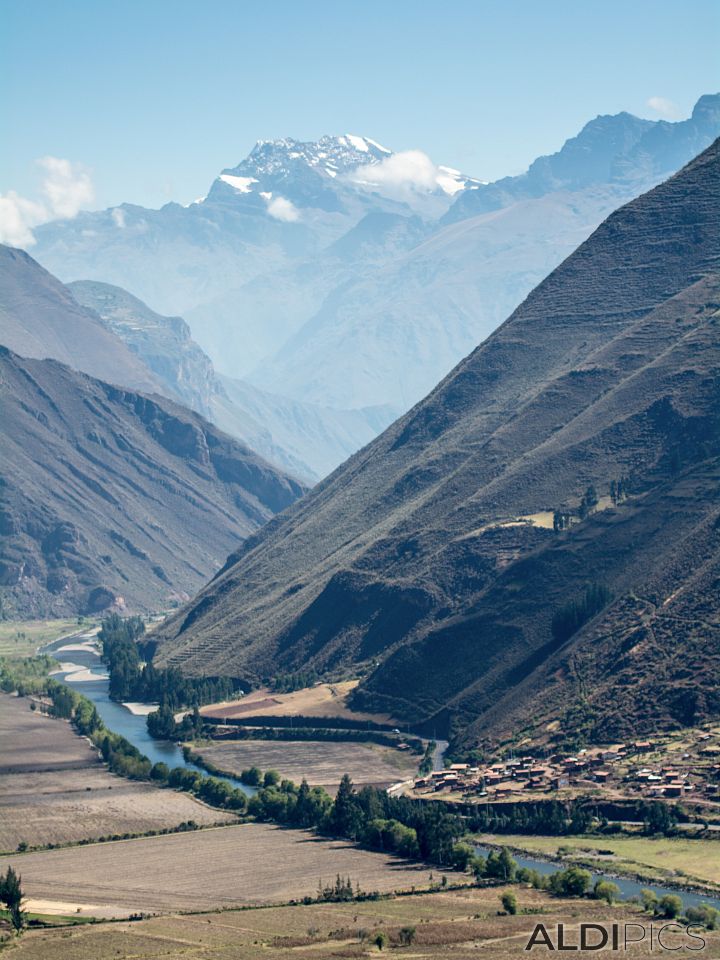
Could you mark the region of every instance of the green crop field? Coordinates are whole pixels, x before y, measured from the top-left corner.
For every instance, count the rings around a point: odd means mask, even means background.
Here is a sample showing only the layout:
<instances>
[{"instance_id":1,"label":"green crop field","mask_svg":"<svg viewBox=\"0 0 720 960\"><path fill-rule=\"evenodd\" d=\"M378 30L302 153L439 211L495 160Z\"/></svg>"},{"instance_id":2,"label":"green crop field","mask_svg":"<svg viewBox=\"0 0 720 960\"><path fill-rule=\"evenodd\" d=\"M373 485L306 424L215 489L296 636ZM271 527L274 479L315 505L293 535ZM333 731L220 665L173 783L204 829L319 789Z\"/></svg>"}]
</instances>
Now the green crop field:
<instances>
[{"instance_id":1,"label":"green crop field","mask_svg":"<svg viewBox=\"0 0 720 960\"><path fill-rule=\"evenodd\" d=\"M33 655L38 647L48 643L66 634L70 634L91 626L91 624L78 624L77 618L67 619L28 621L6 621L0 622L0 656L21 657Z\"/></svg>"}]
</instances>

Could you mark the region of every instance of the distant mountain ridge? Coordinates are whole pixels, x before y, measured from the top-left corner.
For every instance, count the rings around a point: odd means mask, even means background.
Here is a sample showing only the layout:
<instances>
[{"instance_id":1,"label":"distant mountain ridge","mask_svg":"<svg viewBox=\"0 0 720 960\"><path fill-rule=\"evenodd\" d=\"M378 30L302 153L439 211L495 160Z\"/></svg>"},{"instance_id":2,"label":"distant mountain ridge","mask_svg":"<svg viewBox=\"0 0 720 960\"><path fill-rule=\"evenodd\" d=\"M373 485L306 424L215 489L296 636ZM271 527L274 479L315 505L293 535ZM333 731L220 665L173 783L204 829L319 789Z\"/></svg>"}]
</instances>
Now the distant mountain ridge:
<instances>
[{"instance_id":1,"label":"distant mountain ridge","mask_svg":"<svg viewBox=\"0 0 720 960\"><path fill-rule=\"evenodd\" d=\"M210 360L192 339L189 327L181 317L164 317L151 310L140 300L121 288L96 281L76 281L67 285L74 298L82 305L96 312L102 321L123 343L127 345L162 382L175 398L206 417L212 418L212 401L222 390Z\"/></svg>"},{"instance_id":2,"label":"distant mountain ridge","mask_svg":"<svg viewBox=\"0 0 720 960\"><path fill-rule=\"evenodd\" d=\"M365 419L355 436L363 443L369 419L380 419L383 427L409 409L502 320L615 209L672 174L720 134L720 94L702 96L689 119L677 122L643 120L626 113L595 118L553 155L537 159L526 173L487 184L433 163L423 155L394 154L367 137L328 137L312 143L289 139L260 142L241 163L224 169L201 200L186 207L171 203L156 212L128 204L38 228L36 256L64 280L89 279L119 284L165 315L181 315L220 374L293 402L331 411L354 433L348 410Z\"/></svg>"},{"instance_id":3,"label":"distant mountain ridge","mask_svg":"<svg viewBox=\"0 0 720 960\"><path fill-rule=\"evenodd\" d=\"M670 175L690 159L700 153L720 132L720 95L704 95L697 102L689 119L675 122L645 120L627 113L599 116L588 123L576 137L569 139L556 154L540 157L532 163L526 173L477 187L458 198L443 219L446 224L507 206L514 202L540 197L559 190L574 191L601 184L615 184L626 188L638 182L642 189Z\"/></svg>"},{"instance_id":4,"label":"distant mountain ridge","mask_svg":"<svg viewBox=\"0 0 720 960\"><path fill-rule=\"evenodd\" d=\"M718 140L677 175L614 213L536 289L500 328L455 368L426 398L291 509L247 541L195 600L160 628L159 661L193 673L226 672L258 679L309 667L331 676L354 668L366 675L354 702L453 738L457 747L508 736L516 729L538 730L570 709L584 711L591 736L607 739L660 726L693 722L720 715L715 679L720 663L720 518L717 501L720 466L720 253L718 246L720 146ZM606 607L572 636L554 637L553 617L595 582L607 589ZM562 533L547 527L554 510L576 513L590 486L603 498L600 509ZM622 478L630 495L615 506L609 501L610 482Z\"/></svg>"}]
</instances>

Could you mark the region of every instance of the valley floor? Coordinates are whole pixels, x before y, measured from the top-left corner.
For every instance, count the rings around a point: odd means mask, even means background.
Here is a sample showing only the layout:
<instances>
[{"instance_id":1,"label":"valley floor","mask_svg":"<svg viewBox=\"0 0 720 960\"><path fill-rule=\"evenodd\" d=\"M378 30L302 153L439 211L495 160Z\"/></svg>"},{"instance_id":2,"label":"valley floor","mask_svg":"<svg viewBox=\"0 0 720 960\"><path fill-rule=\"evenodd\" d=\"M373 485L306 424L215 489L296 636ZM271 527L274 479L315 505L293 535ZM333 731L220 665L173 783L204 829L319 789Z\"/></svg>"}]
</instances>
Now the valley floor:
<instances>
[{"instance_id":1,"label":"valley floor","mask_svg":"<svg viewBox=\"0 0 720 960\"><path fill-rule=\"evenodd\" d=\"M362 890L387 892L428 886L431 868L359 849L348 842L323 839L305 831L284 829L266 824L250 823L185 833L27 853L10 857L0 857L0 872L11 865L22 875L23 887L29 900L59 901L76 905L84 916L127 916L131 913L213 909L270 903L316 896L319 882L332 883L338 874L352 879Z\"/></svg>"},{"instance_id":2,"label":"valley floor","mask_svg":"<svg viewBox=\"0 0 720 960\"><path fill-rule=\"evenodd\" d=\"M513 888L521 911L517 916L498 915L503 887L444 891L363 903L312 904L196 915L164 916L131 923L96 924L67 929L28 931L6 954L14 960L143 960L272 960L378 957L378 948L372 942L379 932L387 937L388 953L414 960L510 960L528 955L524 949L538 921L543 922L555 938L557 923L565 923L568 942L577 944L579 923L643 923L649 931L650 920L633 907L619 905L611 907L597 901L562 900L534 890ZM699 956L720 957L720 932L706 934L707 946ZM650 956L647 943L631 945L622 955L629 960ZM411 945L399 947L402 929L413 939ZM573 957L598 957L597 951L574 951ZM542 945L534 952L543 957L549 953Z\"/></svg>"},{"instance_id":3,"label":"valley floor","mask_svg":"<svg viewBox=\"0 0 720 960\"><path fill-rule=\"evenodd\" d=\"M50 620L10 621L0 622L0 656L20 657L33 655L38 648L52 640L56 640L65 635L69 637L83 629L89 629L87 625L81 628L76 618Z\"/></svg>"},{"instance_id":4,"label":"valley floor","mask_svg":"<svg viewBox=\"0 0 720 960\"><path fill-rule=\"evenodd\" d=\"M109 772L88 740L77 735L68 722L51 718L30 709L30 700L0 693L0 851L14 851L21 842L33 846L69 843L106 836L175 828L184 821L192 820L201 826L235 821L234 815L210 808L189 795L122 778Z\"/></svg>"},{"instance_id":5,"label":"valley floor","mask_svg":"<svg viewBox=\"0 0 720 960\"><path fill-rule=\"evenodd\" d=\"M372 714L350 710L346 702L358 683L358 679L334 683L319 683L288 693L280 693L264 688L255 690L239 700L207 705L200 709L201 715L218 719L249 718L262 715L270 715L278 717L296 716L315 717L331 717L355 721L372 721L377 723L395 725L395 720L387 714Z\"/></svg>"},{"instance_id":6,"label":"valley floor","mask_svg":"<svg viewBox=\"0 0 720 960\"><path fill-rule=\"evenodd\" d=\"M419 759L416 755L376 744L323 741L250 741L203 742L192 746L202 757L222 770L239 775L242 770L256 765L263 770L274 769L283 777L298 783L305 779L313 786L321 786L334 794L344 774L348 773L357 788L366 785L387 786L415 775Z\"/></svg>"}]
</instances>

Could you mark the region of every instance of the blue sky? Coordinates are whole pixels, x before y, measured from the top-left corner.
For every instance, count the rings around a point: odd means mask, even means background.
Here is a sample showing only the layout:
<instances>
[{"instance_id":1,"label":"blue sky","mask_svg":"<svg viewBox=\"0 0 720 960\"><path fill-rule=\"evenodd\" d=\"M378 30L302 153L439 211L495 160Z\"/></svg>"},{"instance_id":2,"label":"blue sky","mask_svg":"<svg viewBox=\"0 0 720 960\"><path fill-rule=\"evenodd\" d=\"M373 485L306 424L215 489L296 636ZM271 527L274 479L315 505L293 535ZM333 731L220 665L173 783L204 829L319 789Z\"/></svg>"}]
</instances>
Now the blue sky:
<instances>
[{"instance_id":1,"label":"blue sky","mask_svg":"<svg viewBox=\"0 0 720 960\"><path fill-rule=\"evenodd\" d=\"M4 147L0 159L0 194L12 190L27 198L37 197L45 170L36 161L49 155L85 168L84 206L102 207L128 201L156 207L170 199L185 203L205 193L217 171L240 161L258 139L288 136L312 140L325 133L359 132L397 150L419 148L436 160L486 180L521 171L535 156L553 151L594 115L626 110L646 117L686 117L700 93L717 91L720 7L716 0L623 0L426 2L422 0L301 0L258 3L219 0L0 0L0 119Z\"/></svg>"}]
</instances>

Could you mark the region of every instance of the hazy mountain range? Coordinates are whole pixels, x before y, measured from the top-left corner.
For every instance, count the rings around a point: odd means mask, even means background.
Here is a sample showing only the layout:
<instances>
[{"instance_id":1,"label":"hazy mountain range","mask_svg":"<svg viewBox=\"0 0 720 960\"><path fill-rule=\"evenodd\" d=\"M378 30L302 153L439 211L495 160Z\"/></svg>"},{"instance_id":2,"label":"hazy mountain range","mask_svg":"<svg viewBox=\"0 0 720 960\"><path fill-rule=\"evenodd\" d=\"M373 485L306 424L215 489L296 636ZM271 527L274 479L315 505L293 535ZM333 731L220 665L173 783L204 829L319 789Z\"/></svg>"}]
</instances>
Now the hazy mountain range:
<instances>
[{"instance_id":1,"label":"hazy mountain range","mask_svg":"<svg viewBox=\"0 0 720 960\"><path fill-rule=\"evenodd\" d=\"M580 711L586 729L605 741L657 725L692 723L718 712L720 533L717 493L720 480L720 246L719 141L675 176L612 214L567 260L547 277L501 327L455 368L424 400L290 509L247 540L197 598L162 627L158 660L192 673L225 673L257 679L311 667L330 676L350 670L365 675L355 701L468 743L518 730L537 731L549 719ZM569 529L553 530L553 511L575 518ZM569 632L561 626L585 608L587 615ZM609 497L619 480L625 492L615 504Z\"/></svg>"},{"instance_id":2,"label":"hazy mountain range","mask_svg":"<svg viewBox=\"0 0 720 960\"><path fill-rule=\"evenodd\" d=\"M595 118L553 155L536 160L526 174L486 184L432 162L417 150L396 154L369 139L355 136L326 137L314 144L289 139L260 142L243 162L220 173L205 196L186 208L174 203L154 211L127 204L38 228L35 256L63 280L98 280L123 286L159 312L182 315L220 374L247 381L265 391L334 410L359 409L382 428L417 401L476 344L485 338L543 277L567 256L613 209L662 180L707 146L720 132L720 95L701 97L688 121L647 121L625 114Z\"/></svg>"},{"instance_id":3,"label":"hazy mountain range","mask_svg":"<svg viewBox=\"0 0 720 960\"><path fill-rule=\"evenodd\" d=\"M217 374L210 359L191 337L189 327L182 318L160 316L122 288L94 281L78 281L68 285L68 289L79 303L91 310L146 366L159 383L158 392L184 403L263 456L308 483L314 483L381 431L391 414L375 407L367 411L331 409L269 393L240 380ZM74 362L77 369L85 369L83 362Z\"/></svg>"}]
</instances>

